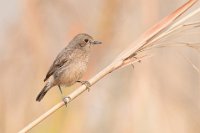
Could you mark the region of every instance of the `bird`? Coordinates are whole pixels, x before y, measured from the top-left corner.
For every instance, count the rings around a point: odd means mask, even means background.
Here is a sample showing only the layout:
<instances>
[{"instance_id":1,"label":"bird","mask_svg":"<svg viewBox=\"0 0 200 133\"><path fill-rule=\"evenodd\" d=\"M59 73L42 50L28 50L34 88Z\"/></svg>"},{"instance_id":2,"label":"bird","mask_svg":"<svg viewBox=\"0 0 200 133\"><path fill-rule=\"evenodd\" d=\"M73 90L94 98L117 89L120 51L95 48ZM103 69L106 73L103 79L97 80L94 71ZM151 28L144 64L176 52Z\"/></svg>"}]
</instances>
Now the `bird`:
<instances>
[{"instance_id":1,"label":"bird","mask_svg":"<svg viewBox=\"0 0 200 133\"><path fill-rule=\"evenodd\" d=\"M80 80L87 69L90 53L91 55L91 50L93 46L97 44L101 44L102 42L93 40L93 37L85 33L81 33L77 35L76 35L62 51L58 54L50 68L45 77L44 82L46 82L45 86L43 88L37 96L36 101L40 102L48 91L55 86L59 86L58 87L62 95L62 91L61 86L65 86L67 87L71 86L77 82L79 82L86 85L87 89L90 85L91 84L87 81L80 81Z\"/></svg>"}]
</instances>

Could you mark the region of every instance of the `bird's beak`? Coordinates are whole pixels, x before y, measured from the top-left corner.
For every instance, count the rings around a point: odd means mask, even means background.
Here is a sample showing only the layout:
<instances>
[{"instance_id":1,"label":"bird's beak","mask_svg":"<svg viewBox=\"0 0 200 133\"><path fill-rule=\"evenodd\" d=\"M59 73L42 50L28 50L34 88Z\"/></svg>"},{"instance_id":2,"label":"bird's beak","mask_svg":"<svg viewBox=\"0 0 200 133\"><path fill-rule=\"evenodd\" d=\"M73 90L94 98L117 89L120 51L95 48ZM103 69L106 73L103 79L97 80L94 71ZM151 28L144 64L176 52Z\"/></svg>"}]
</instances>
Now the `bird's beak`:
<instances>
[{"instance_id":1,"label":"bird's beak","mask_svg":"<svg viewBox=\"0 0 200 133\"><path fill-rule=\"evenodd\" d=\"M91 41L90 43L95 45L98 44L102 44L102 42L98 41Z\"/></svg>"}]
</instances>

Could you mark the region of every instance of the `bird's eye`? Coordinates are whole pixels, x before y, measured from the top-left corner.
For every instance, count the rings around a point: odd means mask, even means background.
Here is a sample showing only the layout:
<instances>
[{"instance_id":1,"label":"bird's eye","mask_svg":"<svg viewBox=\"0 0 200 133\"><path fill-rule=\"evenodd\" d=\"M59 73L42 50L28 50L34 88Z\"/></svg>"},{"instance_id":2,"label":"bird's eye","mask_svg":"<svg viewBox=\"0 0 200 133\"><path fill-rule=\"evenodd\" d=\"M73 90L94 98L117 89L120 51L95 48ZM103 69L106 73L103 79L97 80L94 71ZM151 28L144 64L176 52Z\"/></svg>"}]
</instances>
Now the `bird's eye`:
<instances>
[{"instance_id":1,"label":"bird's eye","mask_svg":"<svg viewBox=\"0 0 200 133\"><path fill-rule=\"evenodd\" d=\"M88 39L84 39L85 42L87 43L89 40Z\"/></svg>"}]
</instances>

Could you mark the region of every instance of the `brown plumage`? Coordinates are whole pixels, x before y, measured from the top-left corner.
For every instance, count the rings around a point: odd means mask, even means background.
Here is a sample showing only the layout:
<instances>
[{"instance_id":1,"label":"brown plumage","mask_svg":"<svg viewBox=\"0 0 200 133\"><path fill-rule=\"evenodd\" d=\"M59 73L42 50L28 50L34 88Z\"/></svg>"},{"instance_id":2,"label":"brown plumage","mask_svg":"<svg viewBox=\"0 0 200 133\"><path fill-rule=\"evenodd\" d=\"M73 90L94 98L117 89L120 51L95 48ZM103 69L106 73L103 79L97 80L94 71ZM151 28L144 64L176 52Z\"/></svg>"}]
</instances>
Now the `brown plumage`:
<instances>
[{"instance_id":1,"label":"brown plumage","mask_svg":"<svg viewBox=\"0 0 200 133\"><path fill-rule=\"evenodd\" d=\"M48 81L40 93L38 95L36 99L36 101L41 101L44 96L52 87L57 85L59 86L61 85L70 86L72 85L79 80L83 75L87 68L88 61L90 53L91 47L95 44L99 44L102 42L94 41L93 38L89 35L84 33L76 35L71 41L70 41L68 46L63 49L58 55L54 61L47 74L44 80L44 81Z\"/></svg>"}]
</instances>

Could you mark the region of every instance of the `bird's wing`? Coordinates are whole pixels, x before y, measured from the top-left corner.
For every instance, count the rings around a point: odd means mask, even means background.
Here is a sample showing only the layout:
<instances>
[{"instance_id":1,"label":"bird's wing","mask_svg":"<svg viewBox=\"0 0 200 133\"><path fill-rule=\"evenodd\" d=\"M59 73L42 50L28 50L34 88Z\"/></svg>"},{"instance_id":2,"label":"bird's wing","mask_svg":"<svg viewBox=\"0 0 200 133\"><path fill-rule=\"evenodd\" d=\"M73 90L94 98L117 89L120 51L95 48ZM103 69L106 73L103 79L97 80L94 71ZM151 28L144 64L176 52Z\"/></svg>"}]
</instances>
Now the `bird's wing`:
<instances>
[{"instance_id":1,"label":"bird's wing","mask_svg":"<svg viewBox=\"0 0 200 133\"><path fill-rule=\"evenodd\" d=\"M54 61L47 74L44 80L45 81L52 75L61 67L66 63L69 63L70 62L69 55L73 52L69 50L64 49L66 50L64 50L60 53L58 55Z\"/></svg>"}]
</instances>

